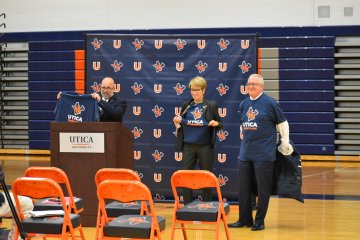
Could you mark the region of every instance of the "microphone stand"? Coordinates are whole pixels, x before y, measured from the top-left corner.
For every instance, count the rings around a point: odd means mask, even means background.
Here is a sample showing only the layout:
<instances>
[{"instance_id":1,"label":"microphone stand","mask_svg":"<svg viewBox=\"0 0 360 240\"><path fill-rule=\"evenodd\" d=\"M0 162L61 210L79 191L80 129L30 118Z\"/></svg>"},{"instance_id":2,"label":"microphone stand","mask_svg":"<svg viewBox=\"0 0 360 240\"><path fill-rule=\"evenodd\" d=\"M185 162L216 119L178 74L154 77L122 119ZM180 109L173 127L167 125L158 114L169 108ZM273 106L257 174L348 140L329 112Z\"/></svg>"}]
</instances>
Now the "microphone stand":
<instances>
[{"instance_id":1,"label":"microphone stand","mask_svg":"<svg viewBox=\"0 0 360 240\"><path fill-rule=\"evenodd\" d=\"M15 221L19 232L22 239L25 240L27 236L27 234L24 230L22 225L18 217L15 207L13 203L10 195L6 184L5 181L5 176L0 166L0 180L1 186L4 191L6 199L7 200L11 210L12 214L13 217Z\"/></svg>"}]
</instances>

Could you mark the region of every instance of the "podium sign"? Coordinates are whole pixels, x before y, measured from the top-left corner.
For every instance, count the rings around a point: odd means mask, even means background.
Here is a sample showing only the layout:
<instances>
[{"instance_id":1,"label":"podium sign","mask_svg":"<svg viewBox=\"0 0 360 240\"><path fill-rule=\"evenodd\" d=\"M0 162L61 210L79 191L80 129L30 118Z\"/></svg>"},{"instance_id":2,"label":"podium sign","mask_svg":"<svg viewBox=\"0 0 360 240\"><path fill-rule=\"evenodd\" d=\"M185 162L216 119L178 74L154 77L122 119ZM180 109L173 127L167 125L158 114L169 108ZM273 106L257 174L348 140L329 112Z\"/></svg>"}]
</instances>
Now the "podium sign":
<instances>
[{"instance_id":1,"label":"podium sign","mask_svg":"<svg viewBox=\"0 0 360 240\"><path fill-rule=\"evenodd\" d=\"M59 134L60 152L73 152L94 153L104 153L104 133L65 133L61 132Z\"/></svg>"},{"instance_id":2,"label":"podium sign","mask_svg":"<svg viewBox=\"0 0 360 240\"><path fill-rule=\"evenodd\" d=\"M97 206L98 202L96 194L95 175L98 170L102 168L125 168L134 169L134 137L130 130L125 127L120 123L108 122L51 122L51 166L58 167L65 171L68 176L74 195L83 199L84 203L84 211L81 215L81 221L83 226L96 226Z\"/></svg>"}]
</instances>

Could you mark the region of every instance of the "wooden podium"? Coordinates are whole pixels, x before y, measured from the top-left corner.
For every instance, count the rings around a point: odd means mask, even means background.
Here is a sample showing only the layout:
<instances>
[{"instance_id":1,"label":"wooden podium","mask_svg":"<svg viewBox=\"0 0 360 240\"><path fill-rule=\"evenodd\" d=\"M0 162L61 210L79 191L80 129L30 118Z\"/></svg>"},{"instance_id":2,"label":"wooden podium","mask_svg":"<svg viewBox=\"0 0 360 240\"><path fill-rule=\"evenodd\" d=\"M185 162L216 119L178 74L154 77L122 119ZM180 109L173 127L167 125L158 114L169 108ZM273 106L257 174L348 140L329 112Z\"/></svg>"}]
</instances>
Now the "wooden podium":
<instances>
[{"instance_id":1,"label":"wooden podium","mask_svg":"<svg viewBox=\"0 0 360 240\"><path fill-rule=\"evenodd\" d=\"M107 167L125 168L134 169L134 137L130 130L125 127L120 123L108 122L87 122L81 123L51 122L51 166L58 167L65 171L69 178L74 196L82 198L84 202L84 212L81 213L81 221L83 226L96 226L97 205L98 203L96 192L95 175L99 169Z\"/></svg>"}]
</instances>

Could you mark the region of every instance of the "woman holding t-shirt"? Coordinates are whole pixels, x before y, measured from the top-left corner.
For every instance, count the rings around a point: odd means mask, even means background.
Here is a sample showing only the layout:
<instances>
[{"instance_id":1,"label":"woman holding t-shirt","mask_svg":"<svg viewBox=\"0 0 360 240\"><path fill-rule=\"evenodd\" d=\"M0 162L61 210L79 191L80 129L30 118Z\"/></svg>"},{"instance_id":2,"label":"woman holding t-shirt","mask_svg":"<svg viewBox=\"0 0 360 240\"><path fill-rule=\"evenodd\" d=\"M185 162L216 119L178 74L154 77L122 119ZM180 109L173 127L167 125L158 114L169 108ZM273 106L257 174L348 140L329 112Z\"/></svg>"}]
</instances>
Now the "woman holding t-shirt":
<instances>
[{"instance_id":1,"label":"woman holding t-shirt","mask_svg":"<svg viewBox=\"0 0 360 240\"><path fill-rule=\"evenodd\" d=\"M198 76L190 80L189 86L192 98L182 103L181 113L173 118L174 123L177 128L177 134L176 149L183 152L182 165L182 170L192 170L196 168L197 161L201 170L213 171L214 159L214 147L216 140L216 132L223 127L222 125L220 117L218 113L218 108L215 102L204 99L207 85L206 80L202 77ZM184 203L187 204L193 201L193 195L191 189L184 189L183 194ZM211 201L211 189L203 189L203 193L202 195L203 201Z\"/></svg>"}]
</instances>

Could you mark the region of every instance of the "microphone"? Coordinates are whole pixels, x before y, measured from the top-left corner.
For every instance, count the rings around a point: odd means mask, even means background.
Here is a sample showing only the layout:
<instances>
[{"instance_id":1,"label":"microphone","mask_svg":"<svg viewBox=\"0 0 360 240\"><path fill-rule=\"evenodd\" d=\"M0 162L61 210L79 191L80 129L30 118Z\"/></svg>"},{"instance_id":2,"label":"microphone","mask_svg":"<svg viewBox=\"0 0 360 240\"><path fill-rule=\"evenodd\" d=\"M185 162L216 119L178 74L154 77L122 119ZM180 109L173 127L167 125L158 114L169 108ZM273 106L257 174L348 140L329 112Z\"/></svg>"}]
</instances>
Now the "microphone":
<instances>
[{"instance_id":1,"label":"microphone","mask_svg":"<svg viewBox=\"0 0 360 240\"><path fill-rule=\"evenodd\" d=\"M190 103L189 105L187 105L186 109L182 112L181 116L182 116L187 112L190 107Z\"/></svg>"}]
</instances>

